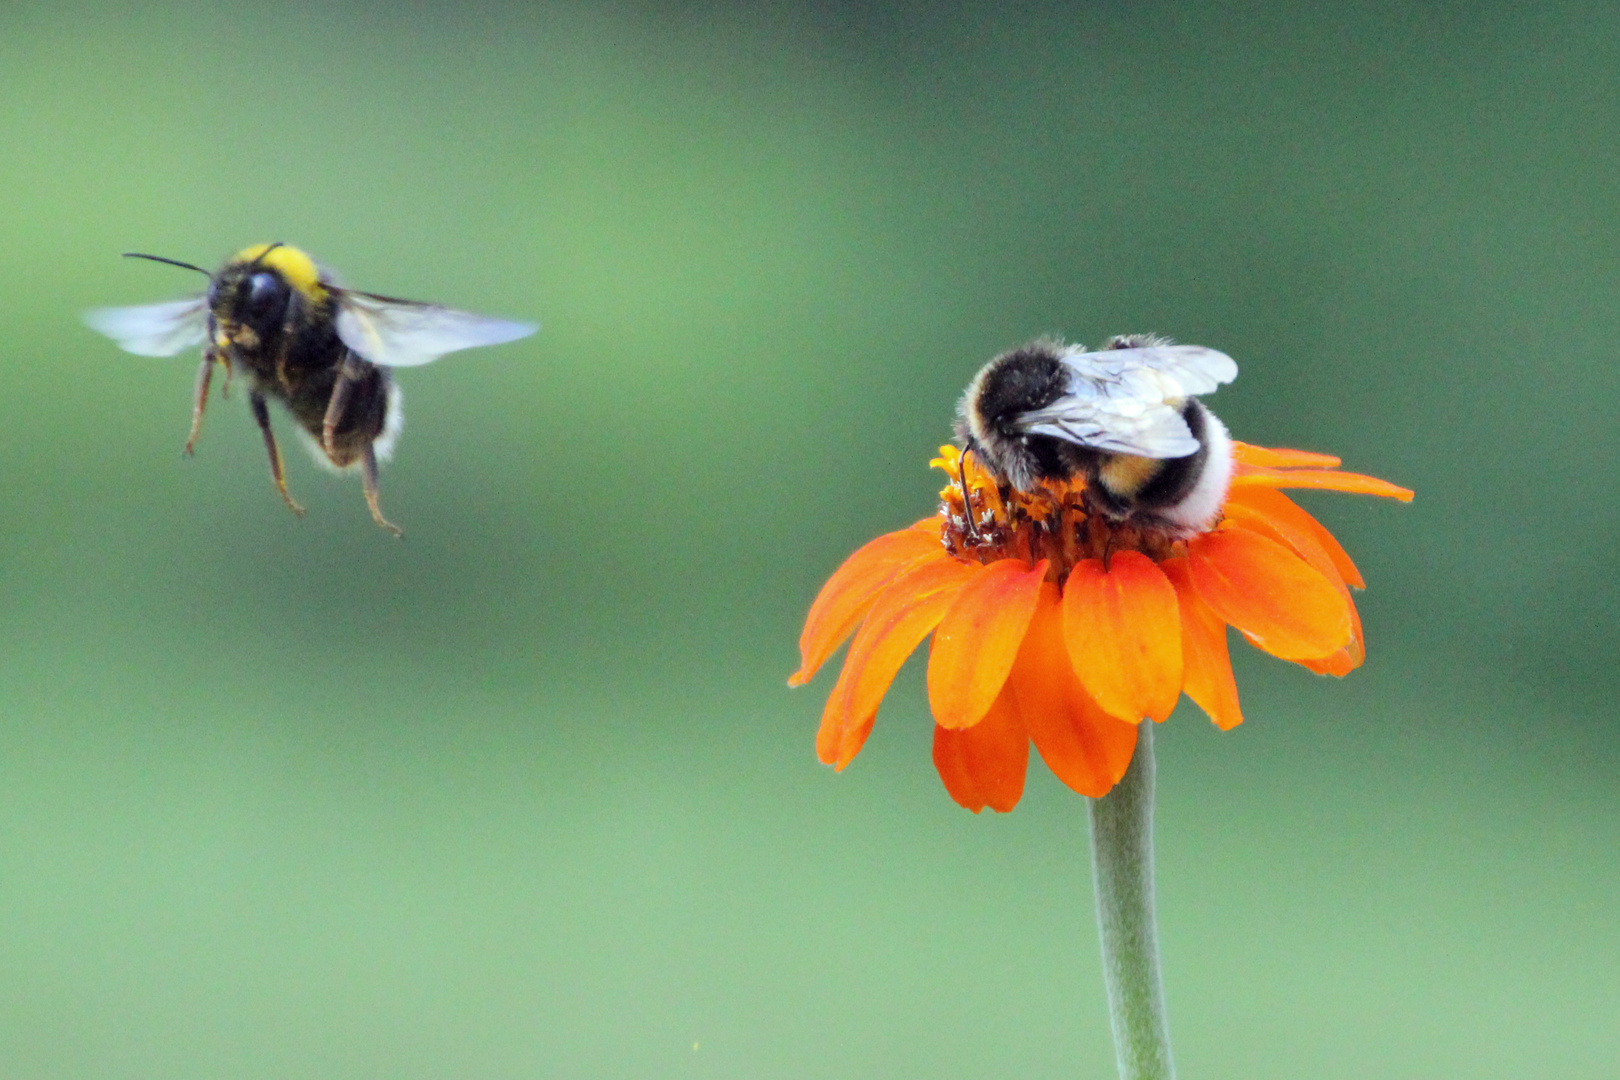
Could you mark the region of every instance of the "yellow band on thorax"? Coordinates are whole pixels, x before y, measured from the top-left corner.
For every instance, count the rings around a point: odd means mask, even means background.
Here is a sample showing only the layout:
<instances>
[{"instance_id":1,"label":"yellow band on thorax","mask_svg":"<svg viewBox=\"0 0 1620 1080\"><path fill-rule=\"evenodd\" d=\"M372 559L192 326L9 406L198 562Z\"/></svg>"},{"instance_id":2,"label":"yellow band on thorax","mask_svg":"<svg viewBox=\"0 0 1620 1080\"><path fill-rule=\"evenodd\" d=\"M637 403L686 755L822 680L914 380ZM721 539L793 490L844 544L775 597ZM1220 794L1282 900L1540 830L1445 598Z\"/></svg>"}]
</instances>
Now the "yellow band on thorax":
<instances>
[{"instance_id":1,"label":"yellow band on thorax","mask_svg":"<svg viewBox=\"0 0 1620 1080\"><path fill-rule=\"evenodd\" d=\"M299 249L284 245L273 247L268 244L258 244L243 249L234 256L232 262L245 264L256 262L278 272L292 286L312 299L318 299L325 295L318 267L308 255Z\"/></svg>"}]
</instances>

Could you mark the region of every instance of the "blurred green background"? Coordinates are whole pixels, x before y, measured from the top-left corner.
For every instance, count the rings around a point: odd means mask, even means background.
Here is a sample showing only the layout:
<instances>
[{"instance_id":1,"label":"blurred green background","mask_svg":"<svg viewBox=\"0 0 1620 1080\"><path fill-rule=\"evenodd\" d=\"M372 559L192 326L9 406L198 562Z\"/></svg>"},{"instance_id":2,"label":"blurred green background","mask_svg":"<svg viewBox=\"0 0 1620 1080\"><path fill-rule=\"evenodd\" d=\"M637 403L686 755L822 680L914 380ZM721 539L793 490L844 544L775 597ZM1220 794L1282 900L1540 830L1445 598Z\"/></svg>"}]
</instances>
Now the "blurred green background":
<instances>
[{"instance_id":1,"label":"blurred green background","mask_svg":"<svg viewBox=\"0 0 1620 1080\"><path fill-rule=\"evenodd\" d=\"M1234 647L1248 722L1223 736L1189 708L1160 730L1160 904L1172 1031L1187 1078L1612 1077L1620 1066L1620 731L1615 723L1620 302L1620 15L1611 5L1255 4L566 5L135 5L7 2L0 24L0 1076L30 1077L1112 1077L1114 1070L1091 906L1084 804L1036 763L1015 814L970 816L937 782L919 671L903 672L863 756L841 776L816 764L811 740L831 675L788 692L800 619L821 580L863 540L929 513L940 479L925 468L969 376L994 352L1045 331L1084 341L1145 329L1228 350L1244 371L1213 403L1239 439L1322 450L1419 491L1415 504L1304 495L1363 566L1369 663L1340 682ZM242 396L214 404L195 460L181 460L195 362L128 357L78 324L84 307L171 299L199 286L185 271L116 258L131 248L206 264L266 239L303 245L359 287L543 322L538 337L402 373L409 422L382 494L404 543L371 525L357 485L288 455L299 521L275 498Z\"/></svg>"}]
</instances>

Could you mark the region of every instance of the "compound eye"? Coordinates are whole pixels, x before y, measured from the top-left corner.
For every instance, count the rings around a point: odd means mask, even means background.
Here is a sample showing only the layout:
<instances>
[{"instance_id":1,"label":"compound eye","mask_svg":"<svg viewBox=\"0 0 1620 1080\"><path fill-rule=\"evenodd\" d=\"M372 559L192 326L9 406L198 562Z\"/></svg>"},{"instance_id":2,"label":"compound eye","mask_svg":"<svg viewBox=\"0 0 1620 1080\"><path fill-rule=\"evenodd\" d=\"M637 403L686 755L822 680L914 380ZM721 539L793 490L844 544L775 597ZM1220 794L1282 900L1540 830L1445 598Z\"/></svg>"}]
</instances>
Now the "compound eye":
<instances>
[{"instance_id":1,"label":"compound eye","mask_svg":"<svg viewBox=\"0 0 1620 1080\"><path fill-rule=\"evenodd\" d=\"M283 287L278 276L267 272L257 272L250 278L248 302L250 308L257 313L269 312L281 298Z\"/></svg>"}]
</instances>

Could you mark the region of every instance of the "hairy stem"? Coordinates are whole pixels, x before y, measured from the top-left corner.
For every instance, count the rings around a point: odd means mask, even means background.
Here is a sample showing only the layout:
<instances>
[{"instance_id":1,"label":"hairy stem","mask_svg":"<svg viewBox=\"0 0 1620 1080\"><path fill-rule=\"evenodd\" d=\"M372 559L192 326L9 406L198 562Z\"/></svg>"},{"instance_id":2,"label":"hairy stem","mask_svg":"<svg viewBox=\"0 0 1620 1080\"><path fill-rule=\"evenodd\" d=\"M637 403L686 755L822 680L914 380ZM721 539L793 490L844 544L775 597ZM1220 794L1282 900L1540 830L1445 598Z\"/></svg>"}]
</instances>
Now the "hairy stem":
<instances>
[{"instance_id":1,"label":"hairy stem","mask_svg":"<svg viewBox=\"0 0 1620 1080\"><path fill-rule=\"evenodd\" d=\"M1141 722L1134 756L1122 781L1104 797L1090 801L1094 883L1113 1035L1121 1080L1172 1080L1175 1075L1169 1040L1155 928L1152 838L1154 784L1153 721Z\"/></svg>"}]
</instances>

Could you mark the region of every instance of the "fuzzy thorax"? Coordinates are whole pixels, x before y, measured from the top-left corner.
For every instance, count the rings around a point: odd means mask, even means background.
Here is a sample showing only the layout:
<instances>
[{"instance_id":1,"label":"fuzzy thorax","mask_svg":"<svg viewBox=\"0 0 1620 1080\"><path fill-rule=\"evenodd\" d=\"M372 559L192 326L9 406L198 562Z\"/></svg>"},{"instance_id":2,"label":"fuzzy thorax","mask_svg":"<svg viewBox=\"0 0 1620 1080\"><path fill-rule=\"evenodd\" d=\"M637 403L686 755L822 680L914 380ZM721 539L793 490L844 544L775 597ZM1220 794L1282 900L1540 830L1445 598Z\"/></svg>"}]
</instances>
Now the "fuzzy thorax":
<instances>
[{"instance_id":1,"label":"fuzzy thorax","mask_svg":"<svg viewBox=\"0 0 1620 1080\"><path fill-rule=\"evenodd\" d=\"M243 249L228 262L227 266L256 264L276 271L291 286L312 299L319 299L326 294L320 270L311 257L300 249L285 245L256 244Z\"/></svg>"}]
</instances>

